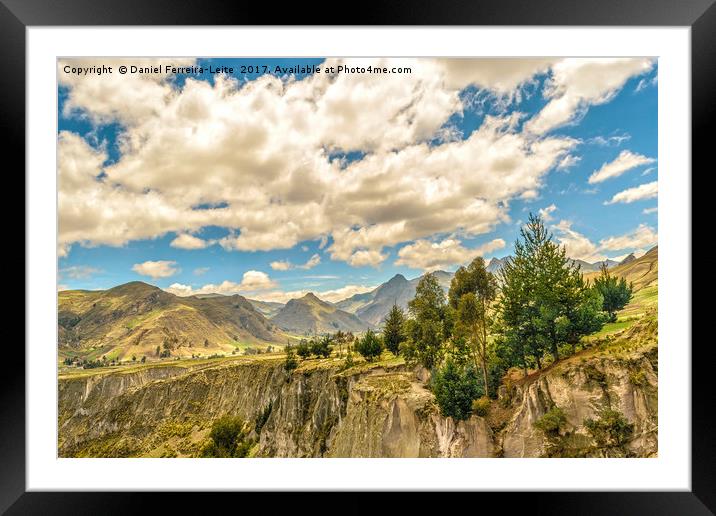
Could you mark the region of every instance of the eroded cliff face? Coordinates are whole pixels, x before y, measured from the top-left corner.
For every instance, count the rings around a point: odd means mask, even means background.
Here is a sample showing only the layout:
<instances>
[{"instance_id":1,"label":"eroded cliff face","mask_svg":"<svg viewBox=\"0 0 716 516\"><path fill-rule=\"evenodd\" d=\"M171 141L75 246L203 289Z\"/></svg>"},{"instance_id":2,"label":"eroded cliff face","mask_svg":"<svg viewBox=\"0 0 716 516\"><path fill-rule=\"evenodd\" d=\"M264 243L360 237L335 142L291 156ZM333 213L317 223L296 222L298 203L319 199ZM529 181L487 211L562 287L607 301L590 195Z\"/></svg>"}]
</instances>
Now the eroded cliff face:
<instances>
[{"instance_id":1,"label":"eroded cliff face","mask_svg":"<svg viewBox=\"0 0 716 516\"><path fill-rule=\"evenodd\" d=\"M549 455L550 440L534 424L553 407L561 409L566 421L555 438L568 456L613 456L617 454L642 457L656 457L658 447L658 411L656 321L645 321L628 331L612 344L607 343L597 350L570 358L535 377L501 388L501 402L515 408L514 414L498 437L497 444L503 457L536 457ZM634 428L621 450L595 447L585 423L587 419L597 420L604 409L618 411Z\"/></svg>"},{"instance_id":2,"label":"eroded cliff face","mask_svg":"<svg viewBox=\"0 0 716 516\"><path fill-rule=\"evenodd\" d=\"M262 412L269 412L251 454L262 457L533 457L546 456L550 440L534 425L552 406L560 407L567 421L559 434L567 450L577 456L609 456L593 446L583 422L605 407L618 410L635 428L625 448L629 455L647 457L657 453L656 339L648 339L613 354L607 346L603 352L572 357L535 376L506 385L495 405L502 415L500 421L475 416L460 422L441 416L432 394L425 387L425 371L414 371L398 361L340 371L341 360L309 361L290 374L284 372L282 357L243 358L193 367L148 367L126 372L89 374L59 379L59 456L195 456L215 419L227 414L238 415L253 423Z\"/></svg>"},{"instance_id":3,"label":"eroded cliff face","mask_svg":"<svg viewBox=\"0 0 716 516\"><path fill-rule=\"evenodd\" d=\"M257 438L256 456L287 457L432 457L492 456L493 435L485 420L476 417L457 423L441 416L432 396L413 372L400 363L340 372L340 361L317 363L288 375L283 368L283 360L265 358L260 360L236 360L212 367L183 370L179 368L148 368L133 372L89 375L59 380L59 456L191 456L197 452L213 421L226 414L238 415L251 422L270 405L270 413Z\"/></svg>"}]
</instances>

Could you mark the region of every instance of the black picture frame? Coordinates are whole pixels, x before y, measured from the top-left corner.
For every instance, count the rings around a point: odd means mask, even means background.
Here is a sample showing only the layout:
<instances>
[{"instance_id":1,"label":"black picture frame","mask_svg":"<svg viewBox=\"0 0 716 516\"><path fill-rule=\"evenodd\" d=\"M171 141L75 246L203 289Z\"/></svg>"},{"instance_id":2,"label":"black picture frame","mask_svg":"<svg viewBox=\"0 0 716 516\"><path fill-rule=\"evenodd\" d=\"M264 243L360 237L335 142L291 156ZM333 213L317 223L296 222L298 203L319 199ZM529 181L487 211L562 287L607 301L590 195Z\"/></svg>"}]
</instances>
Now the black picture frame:
<instances>
[{"instance_id":1,"label":"black picture frame","mask_svg":"<svg viewBox=\"0 0 716 516\"><path fill-rule=\"evenodd\" d=\"M280 7L266 3L223 3L204 0L125 0L121 2L108 0L0 0L0 123L3 164L16 158L15 174L25 166L25 33L27 26L192 25L450 25L559 26L691 26L692 142L692 169L701 168L704 174L714 167L710 158L716 108L716 0L581 0L530 1L526 0L424 1L363 2L341 15L336 5L310 9L303 3L284 4ZM716 401L709 383L711 364L708 341L691 347L692 359L692 489L688 492L485 493L460 495L462 501L487 508L495 503L508 509L540 514L695 514L716 514L716 440L712 436ZM16 366L3 372L0 396L0 511L9 514L107 514L140 512L149 508L146 498L162 496L163 510L190 509L194 503L206 509L209 495L212 504L222 504L233 494L169 494L25 492L25 357L17 356ZM350 503L310 505L312 512L323 510L347 512L375 512L386 504L375 505L371 497L354 497ZM402 512L424 508L423 494L390 498L400 504ZM288 502L295 507L303 504L301 495L293 494ZM684 171L684 181L694 177L693 171ZM252 503L243 498L242 506L247 509ZM271 495L272 505L283 498Z\"/></svg>"}]
</instances>

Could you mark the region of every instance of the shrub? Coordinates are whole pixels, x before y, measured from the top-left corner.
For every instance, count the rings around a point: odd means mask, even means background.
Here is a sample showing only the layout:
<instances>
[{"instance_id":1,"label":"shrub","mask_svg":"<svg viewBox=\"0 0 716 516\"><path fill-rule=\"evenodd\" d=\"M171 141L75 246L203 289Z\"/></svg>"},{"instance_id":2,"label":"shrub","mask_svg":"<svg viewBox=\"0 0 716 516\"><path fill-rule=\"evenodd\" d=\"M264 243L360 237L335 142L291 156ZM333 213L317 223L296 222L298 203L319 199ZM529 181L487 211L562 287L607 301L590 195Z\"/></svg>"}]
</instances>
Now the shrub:
<instances>
[{"instance_id":1,"label":"shrub","mask_svg":"<svg viewBox=\"0 0 716 516\"><path fill-rule=\"evenodd\" d=\"M355 350L368 361L372 361L379 357L383 348L381 340L375 333L370 330L368 330L364 336L355 343Z\"/></svg>"},{"instance_id":2,"label":"shrub","mask_svg":"<svg viewBox=\"0 0 716 516\"><path fill-rule=\"evenodd\" d=\"M555 405L540 418L535 422L535 426L549 436L554 436L558 435L561 428L566 422L566 418L562 409Z\"/></svg>"},{"instance_id":3,"label":"shrub","mask_svg":"<svg viewBox=\"0 0 716 516\"><path fill-rule=\"evenodd\" d=\"M311 352L310 346L306 340L301 340L296 349L296 353L301 359L305 360L310 356Z\"/></svg>"},{"instance_id":4,"label":"shrub","mask_svg":"<svg viewBox=\"0 0 716 516\"><path fill-rule=\"evenodd\" d=\"M431 386L442 415L446 417L452 417L458 420L468 419L472 412L473 400L480 395L478 376L472 365L460 366L452 358L448 358L443 367L434 372L431 382Z\"/></svg>"},{"instance_id":5,"label":"shrub","mask_svg":"<svg viewBox=\"0 0 716 516\"><path fill-rule=\"evenodd\" d=\"M637 370L639 371L634 371L629 374L629 380L632 385L637 386L642 386L646 384L646 373L642 370Z\"/></svg>"},{"instance_id":6,"label":"shrub","mask_svg":"<svg viewBox=\"0 0 716 516\"><path fill-rule=\"evenodd\" d=\"M222 458L241 457L246 457L254 443L248 439L249 430L246 424L240 417L228 416L223 416L214 422L209 435L209 439L201 451L202 457L218 457Z\"/></svg>"},{"instance_id":7,"label":"shrub","mask_svg":"<svg viewBox=\"0 0 716 516\"><path fill-rule=\"evenodd\" d=\"M486 397L482 397L478 399L475 399L472 403L472 413L478 416L485 417L489 412L491 400Z\"/></svg>"},{"instance_id":8,"label":"shrub","mask_svg":"<svg viewBox=\"0 0 716 516\"><path fill-rule=\"evenodd\" d=\"M634 425L629 423L621 413L615 410L609 409L604 409L598 413L597 419L588 418L584 420L584 425L587 429L599 448L619 448L626 444L633 432Z\"/></svg>"}]
</instances>

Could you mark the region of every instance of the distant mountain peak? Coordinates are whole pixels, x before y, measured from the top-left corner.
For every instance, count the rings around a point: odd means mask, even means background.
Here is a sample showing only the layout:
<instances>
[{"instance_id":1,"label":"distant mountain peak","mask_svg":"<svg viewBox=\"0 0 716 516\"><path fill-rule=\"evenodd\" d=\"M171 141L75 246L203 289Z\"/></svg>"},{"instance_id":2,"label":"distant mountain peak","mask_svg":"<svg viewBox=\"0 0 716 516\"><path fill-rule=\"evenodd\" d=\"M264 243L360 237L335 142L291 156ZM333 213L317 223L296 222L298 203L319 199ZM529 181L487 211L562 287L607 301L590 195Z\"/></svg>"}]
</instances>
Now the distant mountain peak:
<instances>
[{"instance_id":1,"label":"distant mountain peak","mask_svg":"<svg viewBox=\"0 0 716 516\"><path fill-rule=\"evenodd\" d=\"M634 253L631 253L620 262L619 263L620 265L629 263L636 260Z\"/></svg>"},{"instance_id":2,"label":"distant mountain peak","mask_svg":"<svg viewBox=\"0 0 716 516\"><path fill-rule=\"evenodd\" d=\"M398 273L399 274L395 274L387 283L391 283L407 281L407 279L402 274Z\"/></svg>"},{"instance_id":3,"label":"distant mountain peak","mask_svg":"<svg viewBox=\"0 0 716 516\"><path fill-rule=\"evenodd\" d=\"M315 301L322 302L322 300L316 296L313 292L308 292L308 293L304 295L301 299L309 301Z\"/></svg>"}]
</instances>

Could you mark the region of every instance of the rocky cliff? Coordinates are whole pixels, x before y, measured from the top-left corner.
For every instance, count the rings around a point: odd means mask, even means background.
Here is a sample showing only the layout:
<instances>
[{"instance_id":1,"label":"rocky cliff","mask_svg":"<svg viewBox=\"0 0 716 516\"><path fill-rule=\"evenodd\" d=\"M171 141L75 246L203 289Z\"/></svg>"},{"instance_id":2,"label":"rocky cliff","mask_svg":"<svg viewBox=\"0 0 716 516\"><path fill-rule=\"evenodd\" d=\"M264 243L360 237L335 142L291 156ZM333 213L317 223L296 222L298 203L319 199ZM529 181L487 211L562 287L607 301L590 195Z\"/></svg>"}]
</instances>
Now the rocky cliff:
<instances>
[{"instance_id":1,"label":"rocky cliff","mask_svg":"<svg viewBox=\"0 0 716 516\"><path fill-rule=\"evenodd\" d=\"M432 394L425 388L425 372L408 368L398 359L341 370L341 359L308 360L290 374L285 373L281 355L199 361L189 366L138 366L125 371L72 374L59 378L59 456L194 456L215 420L225 414L238 415L252 423L262 414L269 414L256 437L253 456L298 457L529 457L555 455L555 449L568 456L655 456L657 451L656 329L654 325L606 342L529 377L507 381L487 418L474 416L460 423L440 415ZM584 421L598 416L604 407L619 411L634 428L625 444L597 447ZM537 421L556 406L564 413L564 422L551 435L538 428Z\"/></svg>"}]
</instances>

